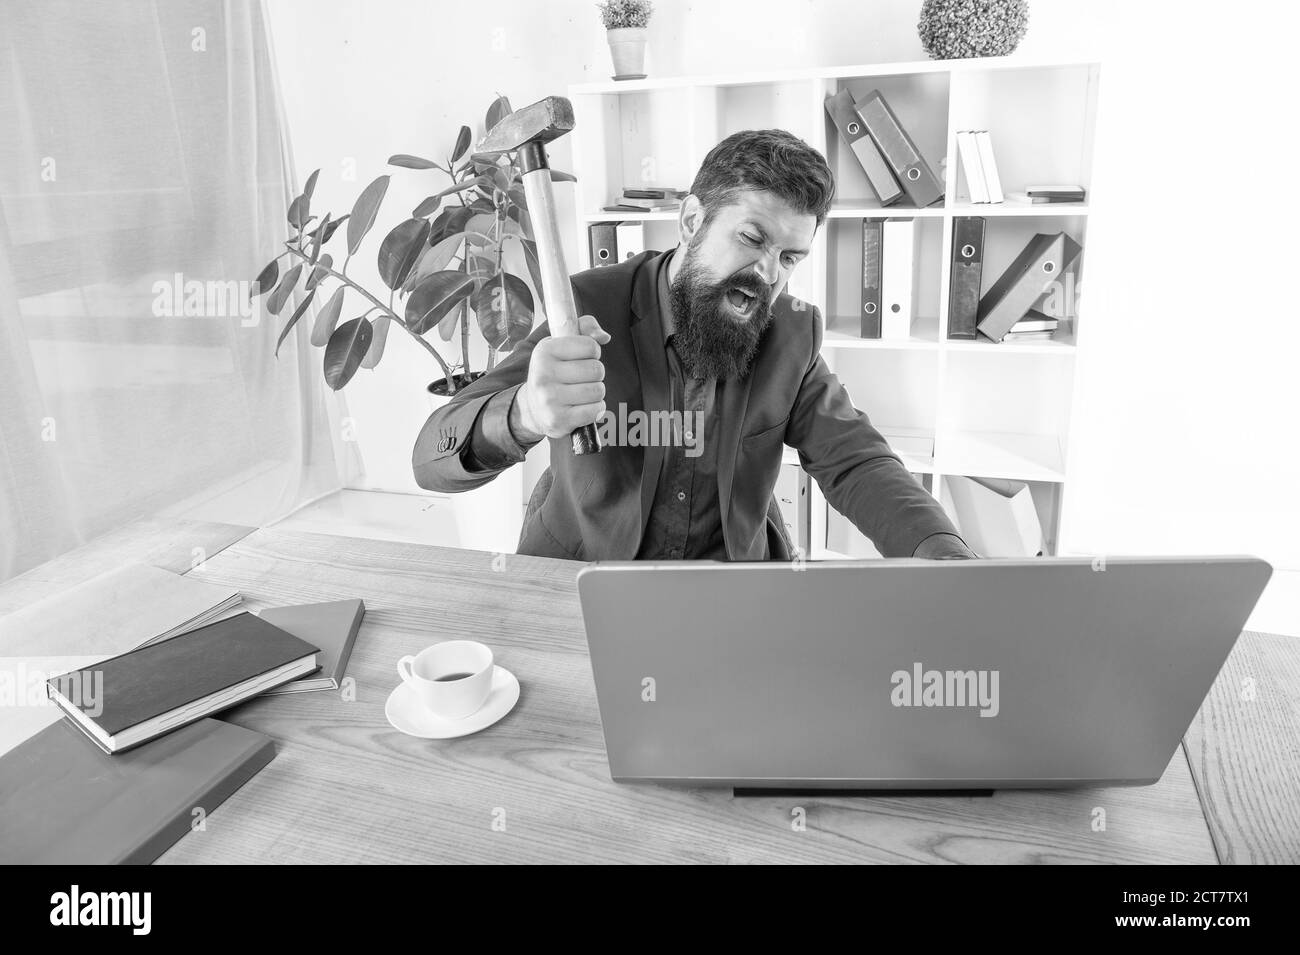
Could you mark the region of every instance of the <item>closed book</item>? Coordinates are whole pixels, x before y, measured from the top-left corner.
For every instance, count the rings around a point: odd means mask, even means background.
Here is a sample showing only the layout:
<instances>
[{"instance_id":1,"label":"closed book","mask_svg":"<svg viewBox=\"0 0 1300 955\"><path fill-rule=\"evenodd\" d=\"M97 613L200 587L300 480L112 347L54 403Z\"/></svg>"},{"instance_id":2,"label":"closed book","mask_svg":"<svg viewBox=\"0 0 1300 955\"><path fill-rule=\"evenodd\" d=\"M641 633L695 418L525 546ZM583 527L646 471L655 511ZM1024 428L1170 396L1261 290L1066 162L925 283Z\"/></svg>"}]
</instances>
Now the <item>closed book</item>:
<instances>
[{"instance_id":1,"label":"closed book","mask_svg":"<svg viewBox=\"0 0 1300 955\"><path fill-rule=\"evenodd\" d=\"M961 164L966 181L971 203L988 203L989 195L980 161L980 155L973 131L964 130L957 133L957 142Z\"/></svg>"},{"instance_id":2,"label":"closed book","mask_svg":"<svg viewBox=\"0 0 1300 955\"><path fill-rule=\"evenodd\" d=\"M46 682L47 692L76 725L107 752L118 753L201 718L228 708L266 690L318 669L318 648L249 613L245 612L185 634L122 654L94 665L55 676Z\"/></svg>"},{"instance_id":3,"label":"closed book","mask_svg":"<svg viewBox=\"0 0 1300 955\"><path fill-rule=\"evenodd\" d=\"M619 223L616 227L616 236L615 243L620 261L625 261L645 251L644 223L638 222Z\"/></svg>"},{"instance_id":4,"label":"closed book","mask_svg":"<svg viewBox=\"0 0 1300 955\"><path fill-rule=\"evenodd\" d=\"M664 211L680 208L681 200L675 198L653 199L631 198L626 197L619 200L619 205L639 209L645 211Z\"/></svg>"},{"instance_id":5,"label":"closed book","mask_svg":"<svg viewBox=\"0 0 1300 955\"><path fill-rule=\"evenodd\" d=\"M1035 331L1054 331L1059 325L1059 318L1048 316L1036 310L1031 308L1021 320L1017 321L1008 334Z\"/></svg>"},{"instance_id":6,"label":"closed book","mask_svg":"<svg viewBox=\"0 0 1300 955\"><path fill-rule=\"evenodd\" d=\"M320 665L319 673L307 675L266 691L267 695L284 694L338 688L343 677L365 612L364 602L358 598L264 609L257 614L263 620L319 649L318 661Z\"/></svg>"},{"instance_id":7,"label":"closed book","mask_svg":"<svg viewBox=\"0 0 1300 955\"><path fill-rule=\"evenodd\" d=\"M626 187L623 191L623 197L634 199L683 199L688 194L686 190L667 187L653 187L644 186L640 187Z\"/></svg>"},{"instance_id":8,"label":"closed book","mask_svg":"<svg viewBox=\"0 0 1300 955\"><path fill-rule=\"evenodd\" d=\"M990 136L988 130L980 130L975 133L975 139L978 149L982 170L989 195L988 202L993 203L1002 203L1004 198Z\"/></svg>"},{"instance_id":9,"label":"closed book","mask_svg":"<svg viewBox=\"0 0 1300 955\"><path fill-rule=\"evenodd\" d=\"M602 267L618 263L616 240L616 222L598 222L590 225L589 230L591 261L592 267Z\"/></svg>"},{"instance_id":10,"label":"closed book","mask_svg":"<svg viewBox=\"0 0 1300 955\"><path fill-rule=\"evenodd\" d=\"M1086 197L1086 191L1082 186L1067 184L1036 184L1026 186L1025 193L1032 197L1044 197L1075 201L1079 201Z\"/></svg>"},{"instance_id":11,"label":"closed book","mask_svg":"<svg viewBox=\"0 0 1300 955\"><path fill-rule=\"evenodd\" d=\"M7 864L149 864L190 831L200 812L204 819L275 757L275 742L259 732L212 719L203 719L116 756L105 754L65 719L49 726L0 759L0 801L5 819L0 827L0 862Z\"/></svg>"},{"instance_id":12,"label":"closed book","mask_svg":"<svg viewBox=\"0 0 1300 955\"><path fill-rule=\"evenodd\" d=\"M920 153L918 148L880 92L873 89L858 106L858 110L871 136L897 180L916 207L925 207L943 199L943 187Z\"/></svg>"},{"instance_id":13,"label":"closed book","mask_svg":"<svg viewBox=\"0 0 1300 955\"><path fill-rule=\"evenodd\" d=\"M913 298L915 239L915 221L910 218L889 218L884 221L882 231L882 339L905 339L910 337L913 314Z\"/></svg>"},{"instance_id":14,"label":"closed book","mask_svg":"<svg viewBox=\"0 0 1300 955\"><path fill-rule=\"evenodd\" d=\"M977 338L976 327L981 289L986 220L982 217L959 217L954 219L949 294L948 335L949 339L972 340Z\"/></svg>"},{"instance_id":15,"label":"closed book","mask_svg":"<svg viewBox=\"0 0 1300 955\"><path fill-rule=\"evenodd\" d=\"M880 339L882 334L881 314L882 242L883 220L876 218L865 218L863 222L862 234L863 252L863 269L860 317L860 337L867 339Z\"/></svg>"},{"instance_id":16,"label":"closed book","mask_svg":"<svg viewBox=\"0 0 1300 955\"><path fill-rule=\"evenodd\" d=\"M1051 330L1044 330L1042 331L1025 331L1021 332L1013 331L1007 333L999 342L1004 343L1022 341L1042 341L1051 340L1055 333Z\"/></svg>"},{"instance_id":17,"label":"closed book","mask_svg":"<svg viewBox=\"0 0 1300 955\"><path fill-rule=\"evenodd\" d=\"M1054 234L1042 233L1036 234L980 301L978 331L995 341L1000 340L1033 306L1042 293L1069 268L1081 251L1080 245L1063 232Z\"/></svg>"},{"instance_id":18,"label":"closed book","mask_svg":"<svg viewBox=\"0 0 1300 955\"><path fill-rule=\"evenodd\" d=\"M869 137L866 126L848 90L842 90L825 100L825 108L841 137L854 155L866 174L869 184L883 206L889 206L901 200L904 193L877 146Z\"/></svg>"}]
</instances>

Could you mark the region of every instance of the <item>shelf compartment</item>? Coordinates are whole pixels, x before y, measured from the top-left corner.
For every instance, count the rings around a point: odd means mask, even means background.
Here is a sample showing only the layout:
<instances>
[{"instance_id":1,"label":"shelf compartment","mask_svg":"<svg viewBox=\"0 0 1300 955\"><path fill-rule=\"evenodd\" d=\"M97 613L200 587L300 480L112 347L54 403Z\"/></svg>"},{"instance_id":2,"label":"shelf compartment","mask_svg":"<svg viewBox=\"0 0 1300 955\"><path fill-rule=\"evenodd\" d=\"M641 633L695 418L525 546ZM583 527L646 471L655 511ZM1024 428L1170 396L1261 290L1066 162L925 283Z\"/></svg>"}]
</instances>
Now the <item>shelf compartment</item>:
<instances>
[{"instance_id":1,"label":"shelf compartment","mask_svg":"<svg viewBox=\"0 0 1300 955\"><path fill-rule=\"evenodd\" d=\"M994 478L1060 483L1064 481L1064 460L1059 436L1054 434L964 431L960 432L940 432L936 437L936 467L940 473Z\"/></svg>"}]
</instances>

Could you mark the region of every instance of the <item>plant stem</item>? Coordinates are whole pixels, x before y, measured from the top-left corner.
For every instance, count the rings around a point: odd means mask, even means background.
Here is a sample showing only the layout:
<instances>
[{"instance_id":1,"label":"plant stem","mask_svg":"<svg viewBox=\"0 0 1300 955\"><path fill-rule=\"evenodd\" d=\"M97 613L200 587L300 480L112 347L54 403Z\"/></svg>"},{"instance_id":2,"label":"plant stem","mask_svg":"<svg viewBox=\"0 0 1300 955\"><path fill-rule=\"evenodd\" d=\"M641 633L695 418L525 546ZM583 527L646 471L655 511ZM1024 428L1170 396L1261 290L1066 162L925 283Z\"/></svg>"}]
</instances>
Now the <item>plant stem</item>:
<instances>
[{"instance_id":1,"label":"plant stem","mask_svg":"<svg viewBox=\"0 0 1300 955\"><path fill-rule=\"evenodd\" d=\"M406 322L395 313L391 307L386 306L369 292L347 276L330 268L317 264L314 268L323 268L326 273L336 278L371 302L375 307L372 311L378 309L407 332L436 359L450 385L452 380L450 370L446 362L431 344L420 335L414 332ZM310 264L309 257L299 250L289 246L288 253L297 256Z\"/></svg>"}]
</instances>

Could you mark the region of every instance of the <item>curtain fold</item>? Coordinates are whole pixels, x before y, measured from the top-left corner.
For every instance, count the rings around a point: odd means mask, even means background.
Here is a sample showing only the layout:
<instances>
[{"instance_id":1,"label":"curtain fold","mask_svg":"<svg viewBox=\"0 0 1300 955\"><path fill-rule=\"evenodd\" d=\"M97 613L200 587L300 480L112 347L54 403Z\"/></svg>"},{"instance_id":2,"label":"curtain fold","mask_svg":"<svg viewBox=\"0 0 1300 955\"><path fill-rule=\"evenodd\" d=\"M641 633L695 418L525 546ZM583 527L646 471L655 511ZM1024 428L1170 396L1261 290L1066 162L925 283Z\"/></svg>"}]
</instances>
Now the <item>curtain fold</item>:
<instances>
[{"instance_id":1,"label":"curtain fold","mask_svg":"<svg viewBox=\"0 0 1300 955\"><path fill-rule=\"evenodd\" d=\"M274 317L248 298L249 284L287 238L286 208L297 190L262 3L206 0L54 1L0 6L0 395L0 581L124 523L147 517L193 518L260 526L342 486L360 467L355 445L340 439L341 397L326 388L306 340L313 316L306 314L275 355L276 338L297 301Z\"/></svg>"}]
</instances>

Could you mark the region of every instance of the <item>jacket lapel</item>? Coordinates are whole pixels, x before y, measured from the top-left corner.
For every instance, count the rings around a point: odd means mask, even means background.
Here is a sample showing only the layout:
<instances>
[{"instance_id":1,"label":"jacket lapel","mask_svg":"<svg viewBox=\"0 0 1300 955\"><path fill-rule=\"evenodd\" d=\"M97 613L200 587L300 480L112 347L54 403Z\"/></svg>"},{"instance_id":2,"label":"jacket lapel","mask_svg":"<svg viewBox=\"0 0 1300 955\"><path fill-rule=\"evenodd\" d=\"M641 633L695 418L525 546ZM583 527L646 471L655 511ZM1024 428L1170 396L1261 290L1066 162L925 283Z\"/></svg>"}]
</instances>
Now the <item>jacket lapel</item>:
<instances>
[{"instance_id":1,"label":"jacket lapel","mask_svg":"<svg viewBox=\"0 0 1300 955\"><path fill-rule=\"evenodd\" d=\"M732 379L721 385L721 393L717 406L718 420L716 433L719 437L720 445L718 449L718 485L723 533L729 558L733 560L747 559L747 555L738 553L737 544L733 542L729 524L729 506L739 444L748 403L753 370L751 366L750 373L740 380Z\"/></svg>"},{"instance_id":2,"label":"jacket lapel","mask_svg":"<svg viewBox=\"0 0 1300 955\"><path fill-rule=\"evenodd\" d=\"M663 339L663 330L658 311L657 283L659 272L668 253L664 252L655 257L647 259L635 274L631 306L633 315L631 328L642 394L642 410L665 409L669 407L668 369ZM642 464L640 534L635 545L639 548L653 503L665 450L660 444L645 446Z\"/></svg>"}]
</instances>

